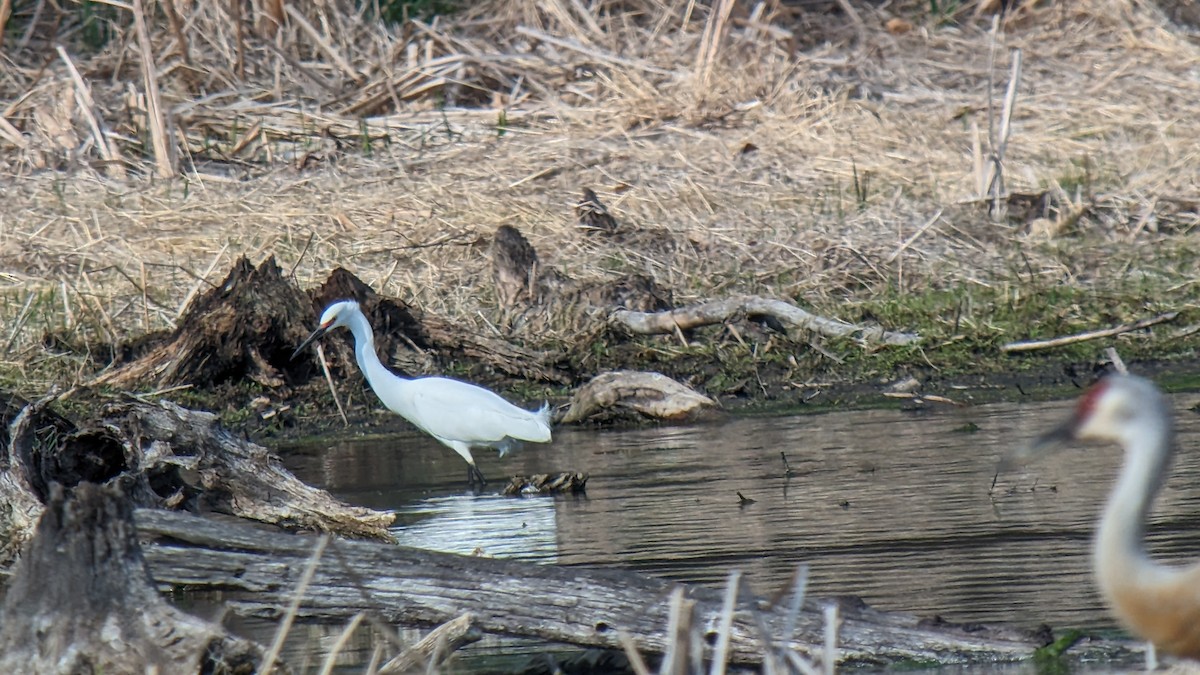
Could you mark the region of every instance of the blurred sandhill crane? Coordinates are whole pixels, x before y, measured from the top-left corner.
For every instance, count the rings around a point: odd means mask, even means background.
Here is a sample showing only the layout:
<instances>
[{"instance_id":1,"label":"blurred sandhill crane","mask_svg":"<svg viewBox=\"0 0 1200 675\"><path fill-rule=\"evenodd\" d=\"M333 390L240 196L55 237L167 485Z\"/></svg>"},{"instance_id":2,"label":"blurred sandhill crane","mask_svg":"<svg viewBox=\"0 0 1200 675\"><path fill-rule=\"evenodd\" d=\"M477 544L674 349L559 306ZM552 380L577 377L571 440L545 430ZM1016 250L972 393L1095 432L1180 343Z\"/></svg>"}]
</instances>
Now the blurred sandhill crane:
<instances>
[{"instance_id":1,"label":"blurred sandhill crane","mask_svg":"<svg viewBox=\"0 0 1200 675\"><path fill-rule=\"evenodd\" d=\"M1184 567L1168 566L1150 560L1143 545L1145 520L1153 500L1166 477L1172 456L1173 429L1171 411L1157 387L1146 379L1128 375L1111 375L1098 382L1081 398L1073 416L1061 426L1037 438L1022 454L1052 448L1071 440L1113 442L1125 448L1124 465L1104 509L1094 543L1093 568L1099 586L1109 606L1123 625L1168 654L1200 660L1200 562Z\"/></svg>"}]
</instances>

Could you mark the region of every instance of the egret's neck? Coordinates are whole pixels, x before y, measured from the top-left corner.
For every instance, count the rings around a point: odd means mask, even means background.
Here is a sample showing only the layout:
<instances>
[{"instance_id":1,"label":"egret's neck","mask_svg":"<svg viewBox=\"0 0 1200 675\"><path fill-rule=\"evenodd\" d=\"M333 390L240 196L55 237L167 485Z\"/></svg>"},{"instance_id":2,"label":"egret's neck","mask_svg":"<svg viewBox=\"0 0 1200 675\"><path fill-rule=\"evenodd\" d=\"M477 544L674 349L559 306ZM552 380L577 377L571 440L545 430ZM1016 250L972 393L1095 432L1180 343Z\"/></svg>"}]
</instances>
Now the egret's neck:
<instances>
[{"instance_id":1,"label":"egret's neck","mask_svg":"<svg viewBox=\"0 0 1200 675\"><path fill-rule=\"evenodd\" d=\"M1109 497L1097 535L1095 565L1102 580L1108 575L1129 579L1149 562L1143 548L1144 525L1153 501L1167 473L1171 455L1172 429L1165 411L1161 416L1149 417L1130 431L1125 441L1125 456L1123 469Z\"/></svg>"},{"instance_id":2,"label":"egret's neck","mask_svg":"<svg viewBox=\"0 0 1200 675\"><path fill-rule=\"evenodd\" d=\"M352 332L355 340L355 350L356 360L361 370L371 386L377 392L381 391L382 383L392 378L402 379L386 369L381 362L376 352L372 328L363 314L355 312L346 323L347 328Z\"/></svg>"}]
</instances>

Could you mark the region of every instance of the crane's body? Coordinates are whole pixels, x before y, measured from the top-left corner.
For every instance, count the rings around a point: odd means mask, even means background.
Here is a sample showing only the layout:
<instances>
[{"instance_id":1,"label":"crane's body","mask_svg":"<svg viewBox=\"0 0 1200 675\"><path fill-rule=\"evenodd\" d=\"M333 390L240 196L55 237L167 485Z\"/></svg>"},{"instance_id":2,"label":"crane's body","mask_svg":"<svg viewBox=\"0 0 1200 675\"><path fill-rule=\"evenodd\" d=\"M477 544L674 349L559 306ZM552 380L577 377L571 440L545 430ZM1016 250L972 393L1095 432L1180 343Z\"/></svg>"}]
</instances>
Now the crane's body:
<instances>
[{"instance_id":1,"label":"crane's body","mask_svg":"<svg viewBox=\"0 0 1200 675\"><path fill-rule=\"evenodd\" d=\"M322 315L320 327L296 350L296 354L333 328L344 326L354 335L356 360L369 385L384 405L459 454L468 464L468 482L486 483L471 453L471 447L490 447L499 450L502 456L520 441L547 442L551 441L550 414L548 403L537 411L526 410L512 404L493 392L473 384L445 377L402 378L384 367L376 352L372 328L356 301L339 301L328 306Z\"/></svg>"},{"instance_id":2,"label":"crane's body","mask_svg":"<svg viewBox=\"0 0 1200 675\"><path fill-rule=\"evenodd\" d=\"M1116 442L1126 450L1123 468L1104 509L1093 546L1093 567L1097 582L1107 602L1123 625L1167 653L1200 660L1200 564L1178 567L1163 565L1150 559L1144 548L1144 527L1151 505L1169 470L1174 436L1170 408L1157 388L1146 379L1127 375L1112 375L1098 382L1080 401L1074 417L1064 425L1040 437L1032 447L1043 447L1067 440L1090 440Z\"/></svg>"}]
</instances>

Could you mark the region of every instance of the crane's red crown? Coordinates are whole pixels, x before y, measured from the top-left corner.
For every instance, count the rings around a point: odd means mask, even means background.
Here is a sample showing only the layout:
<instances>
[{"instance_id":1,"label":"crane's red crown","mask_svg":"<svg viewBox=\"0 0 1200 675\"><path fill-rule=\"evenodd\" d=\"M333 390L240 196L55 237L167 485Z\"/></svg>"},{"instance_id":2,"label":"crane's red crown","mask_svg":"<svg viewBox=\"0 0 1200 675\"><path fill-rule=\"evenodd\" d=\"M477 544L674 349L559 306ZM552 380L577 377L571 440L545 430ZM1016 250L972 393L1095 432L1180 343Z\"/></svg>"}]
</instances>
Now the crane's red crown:
<instances>
[{"instance_id":1,"label":"crane's red crown","mask_svg":"<svg viewBox=\"0 0 1200 675\"><path fill-rule=\"evenodd\" d=\"M1087 420L1094 413L1099 400L1109 388L1110 380L1106 378L1100 380L1087 390L1082 397L1078 401L1075 413L1075 421L1077 425Z\"/></svg>"}]
</instances>

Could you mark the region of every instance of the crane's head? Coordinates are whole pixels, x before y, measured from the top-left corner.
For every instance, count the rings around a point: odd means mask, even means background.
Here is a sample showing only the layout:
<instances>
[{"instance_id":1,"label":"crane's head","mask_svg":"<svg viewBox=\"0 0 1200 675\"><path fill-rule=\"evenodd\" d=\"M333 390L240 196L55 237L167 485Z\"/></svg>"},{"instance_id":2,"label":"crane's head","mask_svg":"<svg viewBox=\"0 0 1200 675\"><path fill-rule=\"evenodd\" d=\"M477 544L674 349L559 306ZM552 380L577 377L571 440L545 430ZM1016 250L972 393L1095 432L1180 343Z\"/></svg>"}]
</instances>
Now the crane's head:
<instances>
[{"instance_id":1,"label":"crane's head","mask_svg":"<svg viewBox=\"0 0 1200 675\"><path fill-rule=\"evenodd\" d=\"M357 314L361 314L361 310L357 302L353 300L335 301L327 306L322 314L318 328L296 349L291 358L293 359L310 345L334 328L347 325L351 317Z\"/></svg>"},{"instance_id":2,"label":"crane's head","mask_svg":"<svg viewBox=\"0 0 1200 675\"><path fill-rule=\"evenodd\" d=\"M1165 401L1157 387L1147 379L1130 375L1116 374L1105 377L1091 387L1079 400L1072 416L1066 422L1036 438L1029 446L1018 452L1019 455L1029 455L1059 447L1066 442L1075 440L1086 441L1115 442L1129 448L1133 439L1153 433L1169 432L1170 420Z\"/></svg>"}]
</instances>

